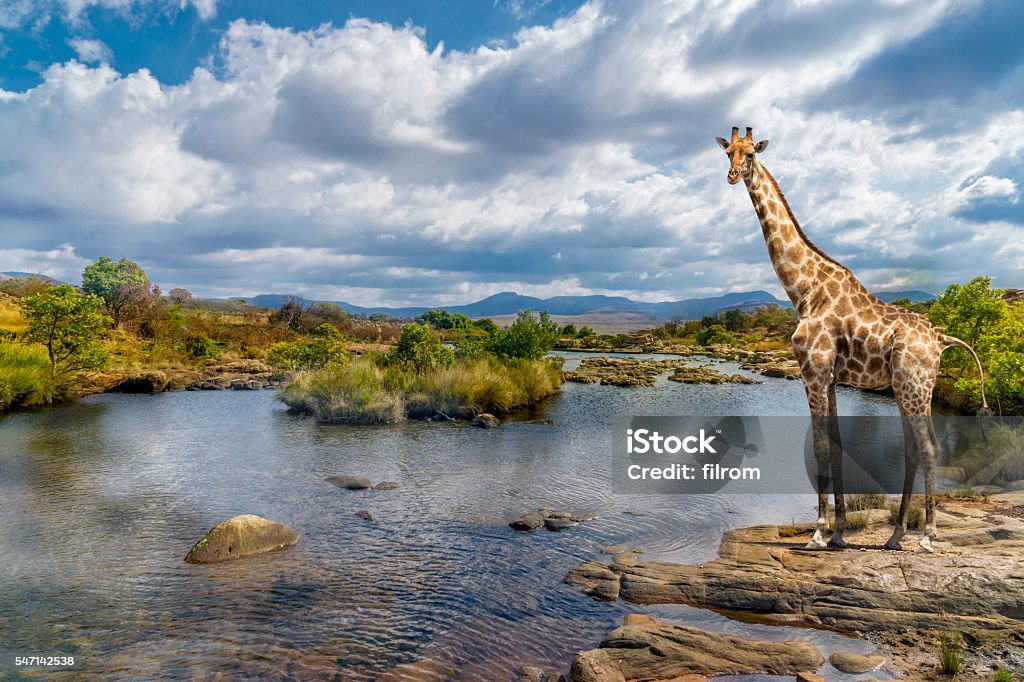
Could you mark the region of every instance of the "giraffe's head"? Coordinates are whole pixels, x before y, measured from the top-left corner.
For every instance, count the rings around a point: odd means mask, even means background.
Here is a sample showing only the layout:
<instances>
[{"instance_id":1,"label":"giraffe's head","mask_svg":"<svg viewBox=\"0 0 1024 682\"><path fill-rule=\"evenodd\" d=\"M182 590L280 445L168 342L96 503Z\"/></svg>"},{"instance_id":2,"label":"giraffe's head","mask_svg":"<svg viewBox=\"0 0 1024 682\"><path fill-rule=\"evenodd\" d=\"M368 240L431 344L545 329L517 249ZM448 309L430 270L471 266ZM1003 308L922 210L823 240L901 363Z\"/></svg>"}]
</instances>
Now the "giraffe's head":
<instances>
[{"instance_id":1,"label":"giraffe's head","mask_svg":"<svg viewBox=\"0 0 1024 682\"><path fill-rule=\"evenodd\" d=\"M768 146L768 141L764 140L754 143L752 136L752 128L747 127L745 137L739 137L739 127L732 127L731 142L721 137L716 137L716 141L726 152L730 159L730 167L727 177L729 184L736 184L742 178L749 181L754 169L754 155L763 151Z\"/></svg>"}]
</instances>

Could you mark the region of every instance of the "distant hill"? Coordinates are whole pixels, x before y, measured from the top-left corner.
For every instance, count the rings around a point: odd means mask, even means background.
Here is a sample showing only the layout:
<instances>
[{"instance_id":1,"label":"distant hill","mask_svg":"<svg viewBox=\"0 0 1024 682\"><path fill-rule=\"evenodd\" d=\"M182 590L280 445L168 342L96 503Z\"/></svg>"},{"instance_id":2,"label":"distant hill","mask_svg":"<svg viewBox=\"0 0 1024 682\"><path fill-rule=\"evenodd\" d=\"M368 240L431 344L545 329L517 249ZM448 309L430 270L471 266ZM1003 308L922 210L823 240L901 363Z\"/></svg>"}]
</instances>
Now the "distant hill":
<instances>
[{"instance_id":1,"label":"distant hill","mask_svg":"<svg viewBox=\"0 0 1024 682\"><path fill-rule=\"evenodd\" d=\"M28 278L34 276L41 280L54 283L55 284L63 284L60 281L48 276L37 273L32 273L17 271L5 271L0 273L0 281L3 281L7 279L18 278Z\"/></svg>"},{"instance_id":2,"label":"distant hill","mask_svg":"<svg viewBox=\"0 0 1024 682\"><path fill-rule=\"evenodd\" d=\"M472 318L512 315L523 309L538 311L546 310L554 316L576 316L601 311L606 315L615 312L628 313L662 321L676 318L692 319L734 308L749 310L767 304L790 305L763 291L728 293L717 297L651 303L635 301L625 297L612 297L600 295L578 296L560 296L544 299L507 292L496 294L470 304L440 307L450 312L463 314ZM357 306L341 301L330 301L352 314L384 313L396 317L415 317L426 311L429 307L373 308ZM291 298L307 306L316 301L280 294L263 294L247 299L248 304L276 309Z\"/></svg>"}]
</instances>

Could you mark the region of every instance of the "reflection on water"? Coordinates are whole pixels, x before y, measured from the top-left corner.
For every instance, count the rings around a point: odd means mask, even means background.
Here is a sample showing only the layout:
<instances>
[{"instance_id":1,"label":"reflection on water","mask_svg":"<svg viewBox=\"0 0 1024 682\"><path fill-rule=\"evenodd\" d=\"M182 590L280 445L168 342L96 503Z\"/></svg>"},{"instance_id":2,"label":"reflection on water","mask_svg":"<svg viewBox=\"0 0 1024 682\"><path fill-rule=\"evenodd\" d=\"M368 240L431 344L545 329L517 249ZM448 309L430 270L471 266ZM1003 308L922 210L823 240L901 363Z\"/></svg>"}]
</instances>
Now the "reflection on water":
<instances>
[{"instance_id":1,"label":"reflection on water","mask_svg":"<svg viewBox=\"0 0 1024 682\"><path fill-rule=\"evenodd\" d=\"M801 382L768 379L764 385L686 385L661 380L653 387L633 390L571 383L541 410L555 425L509 423L496 430L420 422L378 427L330 426L286 413L270 392L193 392L146 396L100 395L63 407L10 416L0 421L0 652L0 672L14 678L53 678L54 672L13 668L13 655L74 655L78 665L62 679L210 679L218 671L258 678L368 680L404 664L430 659L452 679L509 680L518 664L535 664L562 671L577 650L594 646L628 612L643 611L721 631L766 637L793 637L793 630L732 622L709 612L683 607L596 603L561 583L568 570L607 545L628 543L646 546L649 558L699 562L713 557L722 532L731 527L808 516L814 505L809 495L687 496L614 494L611 485L611 429L621 415L723 414L804 414L806 409ZM299 544L286 551L213 566L187 565L182 559L192 543L214 524L239 513L253 513L289 524L303 535ZM506 527L509 519L543 505L599 515L597 519L562 533L518 533ZM895 414L891 398L842 390L839 408L847 414ZM341 472L401 482L395 492L341 491L322 480ZM828 633L801 631L826 649L867 647ZM373 512L372 524L353 515L363 508ZM567 354L567 367L578 363L580 354Z\"/></svg>"}]
</instances>

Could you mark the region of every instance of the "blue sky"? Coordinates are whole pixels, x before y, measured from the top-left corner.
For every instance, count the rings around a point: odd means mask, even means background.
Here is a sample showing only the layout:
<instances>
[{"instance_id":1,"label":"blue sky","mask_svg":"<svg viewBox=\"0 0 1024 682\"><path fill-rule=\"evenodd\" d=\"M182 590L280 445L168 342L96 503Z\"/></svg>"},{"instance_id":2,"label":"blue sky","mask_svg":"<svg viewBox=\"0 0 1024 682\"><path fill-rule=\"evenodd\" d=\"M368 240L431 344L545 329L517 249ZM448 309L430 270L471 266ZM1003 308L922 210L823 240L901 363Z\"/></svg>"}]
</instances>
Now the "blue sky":
<instances>
[{"instance_id":1,"label":"blue sky","mask_svg":"<svg viewBox=\"0 0 1024 682\"><path fill-rule=\"evenodd\" d=\"M810 237L876 289L935 289L981 274L995 275L997 286L1024 286L1024 40L1024 4L1016 2L929 1L541 2L236 2L220 0L0 0L0 270L32 270L77 282L83 266L100 255L136 259L165 290L180 285L207 296L293 293L365 304L457 304L509 289L531 294L608 293L655 301L758 288L781 294L745 191L725 184L727 161L712 138L747 124L772 142L763 157Z\"/></svg>"}]
</instances>

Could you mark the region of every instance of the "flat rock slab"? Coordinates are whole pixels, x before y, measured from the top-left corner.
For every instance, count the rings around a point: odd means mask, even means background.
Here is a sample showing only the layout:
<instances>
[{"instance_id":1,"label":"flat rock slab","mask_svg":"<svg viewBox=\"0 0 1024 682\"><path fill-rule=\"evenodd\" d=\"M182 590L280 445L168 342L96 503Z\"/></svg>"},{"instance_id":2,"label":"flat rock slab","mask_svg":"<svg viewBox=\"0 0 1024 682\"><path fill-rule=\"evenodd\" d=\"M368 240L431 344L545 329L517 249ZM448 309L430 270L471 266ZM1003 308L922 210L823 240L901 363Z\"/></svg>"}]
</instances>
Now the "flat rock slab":
<instances>
[{"instance_id":1,"label":"flat rock slab","mask_svg":"<svg viewBox=\"0 0 1024 682\"><path fill-rule=\"evenodd\" d=\"M825 662L818 649L809 642L797 640L783 641L762 641L711 633L695 628L659 622L650 617L633 615L626 624L609 634L596 649L579 653L572 664L571 679L575 682L649 682L688 679L697 680L704 676L730 674L758 674L793 675L799 672L816 670Z\"/></svg>"},{"instance_id":2,"label":"flat rock slab","mask_svg":"<svg viewBox=\"0 0 1024 682\"><path fill-rule=\"evenodd\" d=\"M814 523L786 526L782 537L778 526L759 526L731 531L724 536L717 559L701 566L638 561L635 554L618 555L609 563L588 560L567 574L566 582L578 586L595 599L609 601L620 599L636 603L679 603L731 613L756 613L759 620L787 624L797 623L861 635L875 642L890 659L886 666L921 680L917 672L936 667L935 649L939 634L956 630L964 635L968 665L986 681L993 663L1024 669L1024 504L1022 492L993 496L986 505L943 504L946 524L941 517L935 554L886 550L881 547L893 528L887 522L871 522L866 529L847 532L848 549L804 550ZM908 550L917 544L909 534L903 541ZM968 510L982 508L984 515Z\"/></svg>"},{"instance_id":3,"label":"flat rock slab","mask_svg":"<svg viewBox=\"0 0 1024 682\"><path fill-rule=\"evenodd\" d=\"M373 487L368 478L361 476L341 475L337 475L324 479L328 482L340 488L352 490L361 490Z\"/></svg>"},{"instance_id":4,"label":"flat rock slab","mask_svg":"<svg viewBox=\"0 0 1024 682\"><path fill-rule=\"evenodd\" d=\"M966 628L990 631L1024 631L1024 534L1006 525L978 529L988 542L960 546L946 545L934 554L889 551L877 548L818 551L803 549L803 538L781 538L777 526L761 526L730 531L725 535L716 560L702 566L654 562L586 562L568 574L566 581L579 586L597 599L610 599L612 594L635 603L682 603L707 608L760 613L779 621L798 622L852 632L914 628ZM617 587L601 583L618 582Z\"/></svg>"},{"instance_id":5,"label":"flat rock slab","mask_svg":"<svg viewBox=\"0 0 1024 682\"><path fill-rule=\"evenodd\" d=\"M221 562L285 548L298 542L299 534L293 529L283 524L249 514L236 516L213 527L200 541L196 543L185 558L185 562L201 564Z\"/></svg>"}]
</instances>

